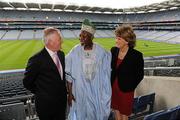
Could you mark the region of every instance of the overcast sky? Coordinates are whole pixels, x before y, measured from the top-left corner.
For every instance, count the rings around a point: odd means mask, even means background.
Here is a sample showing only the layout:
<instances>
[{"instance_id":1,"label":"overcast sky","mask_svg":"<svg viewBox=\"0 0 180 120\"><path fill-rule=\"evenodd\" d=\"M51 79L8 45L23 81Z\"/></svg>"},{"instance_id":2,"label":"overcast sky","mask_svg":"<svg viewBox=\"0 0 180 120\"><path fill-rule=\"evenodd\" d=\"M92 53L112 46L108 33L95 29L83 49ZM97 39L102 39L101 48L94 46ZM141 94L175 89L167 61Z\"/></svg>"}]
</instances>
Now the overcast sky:
<instances>
[{"instance_id":1,"label":"overcast sky","mask_svg":"<svg viewBox=\"0 0 180 120\"><path fill-rule=\"evenodd\" d=\"M21 2L27 3L25 2L40 3L50 3L54 4L61 3L69 5L67 4L73 4L81 6L83 5L92 6L104 7L117 8L122 8L137 7L145 5L148 5L154 3L159 3L164 1L168 1L166 0L2 0L5 1L14 1L12 2L16 1Z\"/></svg>"}]
</instances>

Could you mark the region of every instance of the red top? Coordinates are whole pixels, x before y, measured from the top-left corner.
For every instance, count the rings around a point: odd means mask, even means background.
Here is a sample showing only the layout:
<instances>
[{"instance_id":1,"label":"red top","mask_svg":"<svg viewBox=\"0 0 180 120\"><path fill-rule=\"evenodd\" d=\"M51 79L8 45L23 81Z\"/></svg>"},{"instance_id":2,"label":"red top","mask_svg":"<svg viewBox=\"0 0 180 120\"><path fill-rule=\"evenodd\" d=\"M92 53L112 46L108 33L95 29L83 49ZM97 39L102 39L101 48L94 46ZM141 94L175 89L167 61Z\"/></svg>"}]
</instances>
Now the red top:
<instances>
[{"instance_id":1,"label":"red top","mask_svg":"<svg viewBox=\"0 0 180 120\"><path fill-rule=\"evenodd\" d=\"M120 113L128 116L132 113L133 102L134 98L134 91L132 92L126 92L126 93L120 90L119 88L118 81L117 76L113 84L112 89L112 100L111 105L112 109L119 110ZM122 62L122 60L120 59L117 60L117 66L115 67L118 67Z\"/></svg>"}]
</instances>

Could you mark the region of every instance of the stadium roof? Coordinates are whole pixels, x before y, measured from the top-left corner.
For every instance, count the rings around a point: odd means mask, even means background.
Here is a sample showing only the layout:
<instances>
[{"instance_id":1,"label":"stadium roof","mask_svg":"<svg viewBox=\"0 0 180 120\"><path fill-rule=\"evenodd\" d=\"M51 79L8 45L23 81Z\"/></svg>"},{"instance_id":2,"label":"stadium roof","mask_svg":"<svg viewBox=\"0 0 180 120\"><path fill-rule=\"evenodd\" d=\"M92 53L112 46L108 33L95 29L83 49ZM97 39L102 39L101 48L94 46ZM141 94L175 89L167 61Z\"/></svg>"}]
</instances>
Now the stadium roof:
<instances>
[{"instance_id":1,"label":"stadium roof","mask_svg":"<svg viewBox=\"0 0 180 120\"><path fill-rule=\"evenodd\" d=\"M68 11L81 12L104 13L139 13L152 12L165 10L170 9L176 9L180 8L180 0L173 0L165 1L160 3L156 3L139 7L127 8L119 8L101 7L83 5L81 6L73 4L69 4L67 5L63 3L54 4L46 3L34 3L12 2L8 2L0 0L0 9L7 9L24 10L41 10L58 11Z\"/></svg>"}]
</instances>

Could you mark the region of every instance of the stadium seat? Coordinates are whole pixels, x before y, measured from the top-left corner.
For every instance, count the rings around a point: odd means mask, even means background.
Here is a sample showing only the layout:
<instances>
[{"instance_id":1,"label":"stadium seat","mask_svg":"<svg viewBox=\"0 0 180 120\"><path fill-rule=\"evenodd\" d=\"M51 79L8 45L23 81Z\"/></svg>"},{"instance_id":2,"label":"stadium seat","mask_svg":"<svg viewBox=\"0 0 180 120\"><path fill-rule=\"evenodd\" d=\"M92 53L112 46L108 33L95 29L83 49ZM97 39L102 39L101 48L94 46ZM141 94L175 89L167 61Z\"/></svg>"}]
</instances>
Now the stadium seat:
<instances>
[{"instance_id":1,"label":"stadium seat","mask_svg":"<svg viewBox=\"0 0 180 120\"><path fill-rule=\"evenodd\" d=\"M24 105L23 103L16 103L12 104L2 105L0 107L0 119L3 120L25 120L26 118L25 112Z\"/></svg>"},{"instance_id":2,"label":"stadium seat","mask_svg":"<svg viewBox=\"0 0 180 120\"><path fill-rule=\"evenodd\" d=\"M175 110L175 112L171 115L170 120L180 119L180 105L179 105L176 107L171 109L171 110Z\"/></svg>"},{"instance_id":3,"label":"stadium seat","mask_svg":"<svg viewBox=\"0 0 180 120\"><path fill-rule=\"evenodd\" d=\"M11 104L18 103L22 102L19 100L11 100L13 101L3 102L0 104L5 105Z\"/></svg>"},{"instance_id":4,"label":"stadium seat","mask_svg":"<svg viewBox=\"0 0 180 120\"><path fill-rule=\"evenodd\" d=\"M150 93L152 94L141 96L139 97L138 102L138 108L136 109L137 111L135 112L139 112L147 109L148 105L150 106L149 111L149 113L152 113L153 111L153 106L155 98L155 93Z\"/></svg>"},{"instance_id":5,"label":"stadium seat","mask_svg":"<svg viewBox=\"0 0 180 120\"><path fill-rule=\"evenodd\" d=\"M136 98L134 102L133 113L136 114L139 112L141 112L147 109L148 105L150 106L149 111L149 113L152 113L153 111L153 106L155 97L155 93L152 93L147 95L141 96L140 96L137 98Z\"/></svg>"},{"instance_id":6,"label":"stadium seat","mask_svg":"<svg viewBox=\"0 0 180 120\"><path fill-rule=\"evenodd\" d=\"M19 95L27 95L27 91L21 91L16 93Z\"/></svg>"},{"instance_id":7,"label":"stadium seat","mask_svg":"<svg viewBox=\"0 0 180 120\"><path fill-rule=\"evenodd\" d=\"M162 110L151 114L146 116L145 116L144 120L179 120L180 118L179 114L180 110L180 106L177 106L177 107L170 109L166 110Z\"/></svg>"},{"instance_id":8,"label":"stadium seat","mask_svg":"<svg viewBox=\"0 0 180 120\"><path fill-rule=\"evenodd\" d=\"M177 118L180 118L180 106L178 109Z\"/></svg>"},{"instance_id":9,"label":"stadium seat","mask_svg":"<svg viewBox=\"0 0 180 120\"><path fill-rule=\"evenodd\" d=\"M10 92L2 95L5 97L11 97L16 95L16 93L11 92L13 93Z\"/></svg>"},{"instance_id":10,"label":"stadium seat","mask_svg":"<svg viewBox=\"0 0 180 120\"><path fill-rule=\"evenodd\" d=\"M144 119L145 120L153 120L153 116L157 116L159 114L164 112L166 110L163 110L156 112L149 115L146 115Z\"/></svg>"},{"instance_id":11,"label":"stadium seat","mask_svg":"<svg viewBox=\"0 0 180 120\"><path fill-rule=\"evenodd\" d=\"M135 98L134 101L133 109L132 111L133 115L132 115L128 118L133 119L149 114L153 112L153 110L155 97L155 93L149 93L151 94L140 96Z\"/></svg>"},{"instance_id":12,"label":"stadium seat","mask_svg":"<svg viewBox=\"0 0 180 120\"><path fill-rule=\"evenodd\" d=\"M0 95L0 99L4 97L1 93Z\"/></svg>"},{"instance_id":13,"label":"stadium seat","mask_svg":"<svg viewBox=\"0 0 180 120\"><path fill-rule=\"evenodd\" d=\"M138 97L136 97L135 99L134 97L133 107L133 111L132 109L133 113L136 113L136 111L138 108L137 109L138 105Z\"/></svg>"}]
</instances>

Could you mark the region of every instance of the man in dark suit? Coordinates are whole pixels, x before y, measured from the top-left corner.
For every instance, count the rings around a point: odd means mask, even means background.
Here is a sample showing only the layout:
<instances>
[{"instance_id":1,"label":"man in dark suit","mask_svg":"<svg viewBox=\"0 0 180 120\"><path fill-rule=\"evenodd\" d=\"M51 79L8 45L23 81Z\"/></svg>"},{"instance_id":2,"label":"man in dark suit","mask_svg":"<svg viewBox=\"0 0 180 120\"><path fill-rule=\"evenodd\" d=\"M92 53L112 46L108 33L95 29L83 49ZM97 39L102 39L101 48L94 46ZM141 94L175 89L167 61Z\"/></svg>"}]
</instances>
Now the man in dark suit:
<instances>
[{"instance_id":1,"label":"man in dark suit","mask_svg":"<svg viewBox=\"0 0 180 120\"><path fill-rule=\"evenodd\" d=\"M23 81L24 86L33 93L35 94L35 100L36 110L40 119L41 120L65 120L65 115L67 98L67 94L65 82L65 75L64 68L65 70L64 52L60 51L62 40L59 30L51 27L44 29L44 41L45 47L39 52L30 58L27 65L24 78Z\"/></svg>"}]
</instances>

